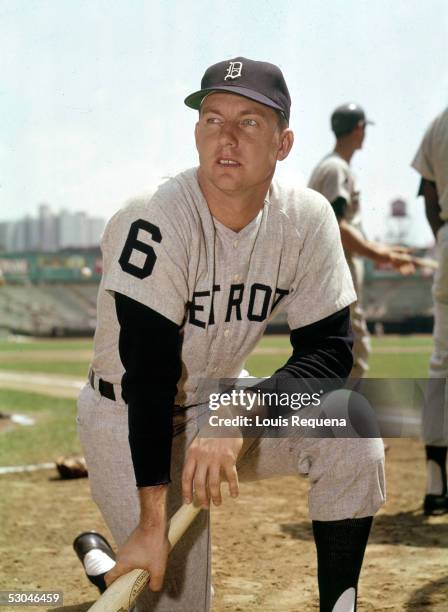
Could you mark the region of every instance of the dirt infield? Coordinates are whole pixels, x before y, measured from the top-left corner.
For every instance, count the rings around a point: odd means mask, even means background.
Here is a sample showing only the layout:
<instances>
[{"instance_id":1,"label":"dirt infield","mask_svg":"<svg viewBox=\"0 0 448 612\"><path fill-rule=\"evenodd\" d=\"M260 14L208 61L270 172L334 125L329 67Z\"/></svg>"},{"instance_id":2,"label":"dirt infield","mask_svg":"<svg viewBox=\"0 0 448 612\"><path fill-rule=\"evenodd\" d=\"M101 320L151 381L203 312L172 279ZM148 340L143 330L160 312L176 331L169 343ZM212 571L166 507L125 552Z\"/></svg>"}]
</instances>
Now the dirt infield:
<instances>
[{"instance_id":1,"label":"dirt infield","mask_svg":"<svg viewBox=\"0 0 448 612\"><path fill-rule=\"evenodd\" d=\"M314 547L306 507L307 483L304 479L284 478L243 485L238 501L229 500L220 508L213 511L214 599L214 612L229 611L315 612L317 608ZM360 587L360 611L445 611L448 597L448 516L424 519L420 508L423 485L423 449L419 442L409 439L391 440L387 460L388 482L388 502L376 519L365 561ZM26 474L13 474L0 477L2 526L0 546L0 589L55 589L64 591L64 606L56 609L74 612L84 611L96 596L95 589L86 582L71 547L72 540L81 530L94 529L107 533L97 509L90 500L87 480L59 481L51 470Z\"/></svg>"}]
</instances>

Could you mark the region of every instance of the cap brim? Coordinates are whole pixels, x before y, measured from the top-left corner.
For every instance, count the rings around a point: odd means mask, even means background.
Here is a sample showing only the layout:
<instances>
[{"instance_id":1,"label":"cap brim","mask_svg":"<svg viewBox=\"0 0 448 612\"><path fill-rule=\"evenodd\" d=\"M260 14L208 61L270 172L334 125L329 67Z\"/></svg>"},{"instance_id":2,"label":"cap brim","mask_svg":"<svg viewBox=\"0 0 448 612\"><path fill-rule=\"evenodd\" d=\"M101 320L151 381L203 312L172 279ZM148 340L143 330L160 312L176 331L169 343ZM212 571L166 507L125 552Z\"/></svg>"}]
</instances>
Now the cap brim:
<instances>
[{"instance_id":1,"label":"cap brim","mask_svg":"<svg viewBox=\"0 0 448 612\"><path fill-rule=\"evenodd\" d=\"M184 102L188 107L199 110L203 99L209 94L213 92L226 92L245 97L280 111L284 112L280 106L267 97L250 89L230 85L228 86L219 86L200 90L191 94L185 98Z\"/></svg>"}]
</instances>

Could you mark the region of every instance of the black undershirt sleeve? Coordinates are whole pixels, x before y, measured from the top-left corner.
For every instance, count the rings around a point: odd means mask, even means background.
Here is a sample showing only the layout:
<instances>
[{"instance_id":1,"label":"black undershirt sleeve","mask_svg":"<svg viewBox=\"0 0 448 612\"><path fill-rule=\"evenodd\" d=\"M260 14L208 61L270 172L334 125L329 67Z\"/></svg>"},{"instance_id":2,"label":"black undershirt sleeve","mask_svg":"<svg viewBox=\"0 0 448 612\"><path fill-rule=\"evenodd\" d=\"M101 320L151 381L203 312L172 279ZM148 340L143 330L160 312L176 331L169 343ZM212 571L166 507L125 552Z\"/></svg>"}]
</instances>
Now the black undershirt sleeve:
<instances>
[{"instance_id":1,"label":"black undershirt sleeve","mask_svg":"<svg viewBox=\"0 0 448 612\"><path fill-rule=\"evenodd\" d=\"M293 350L292 357L268 379L250 389L256 391L288 391L288 380L297 379L305 379L307 388L311 391L321 388L320 379L330 379L326 389L341 387L349 376L353 366L353 356L352 352L353 340L350 317L350 309L347 307L325 318L304 327L292 330L290 334L290 339ZM275 406L273 416L281 415L282 408Z\"/></svg>"},{"instance_id":2,"label":"black undershirt sleeve","mask_svg":"<svg viewBox=\"0 0 448 612\"><path fill-rule=\"evenodd\" d=\"M424 191L425 183L429 183L431 185L436 189L436 185L435 181L432 181L428 179L426 179L422 177L420 182L418 191L417 195L419 196L423 196L424 195Z\"/></svg>"},{"instance_id":3,"label":"black undershirt sleeve","mask_svg":"<svg viewBox=\"0 0 448 612\"><path fill-rule=\"evenodd\" d=\"M309 325L291 331L290 336L293 353L289 360L273 376L282 376L310 378L330 378L344 380L348 377L353 366L353 356L352 352L353 340L350 317L350 309L347 307L327 317Z\"/></svg>"},{"instance_id":4,"label":"black undershirt sleeve","mask_svg":"<svg viewBox=\"0 0 448 612\"><path fill-rule=\"evenodd\" d=\"M346 199L340 196L339 195L332 203L331 201L331 205L338 221L339 221L344 218L346 210L347 204L347 203Z\"/></svg>"},{"instance_id":5,"label":"black undershirt sleeve","mask_svg":"<svg viewBox=\"0 0 448 612\"><path fill-rule=\"evenodd\" d=\"M173 410L177 387L176 386L181 374L180 341L179 326L150 308L122 294L115 293L116 312L120 326L119 345L119 353L125 372L122 381L122 398L128 405L129 440L137 487L151 486L169 483L173 426Z\"/></svg>"}]
</instances>

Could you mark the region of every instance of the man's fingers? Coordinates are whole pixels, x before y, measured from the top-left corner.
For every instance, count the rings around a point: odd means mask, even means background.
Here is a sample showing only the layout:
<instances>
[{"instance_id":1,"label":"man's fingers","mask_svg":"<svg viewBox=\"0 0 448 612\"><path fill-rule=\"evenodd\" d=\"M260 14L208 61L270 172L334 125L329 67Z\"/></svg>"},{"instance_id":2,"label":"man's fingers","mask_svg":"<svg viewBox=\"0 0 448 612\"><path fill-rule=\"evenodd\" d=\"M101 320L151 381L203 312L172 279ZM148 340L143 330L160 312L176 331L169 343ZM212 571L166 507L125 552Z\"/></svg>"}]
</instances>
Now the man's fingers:
<instances>
[{"instance_id":1,"label":"man's fingers","mask_svg":"<svg viewBox=\"0 0 448 612\"><path fill-rule=\"evenodd\" d=\"M235 465L230 466L225 466L225 473L229 488L229 492L232 497L237 497L239 493L239 486L237 470Z\"/></svg>"},{"instance_id":2,"label":"man's fingers","mask_svg":"<svg viewBox=\"0 0 448 612\"><path fill-rule=\"evenodd\" d=\"M221 474L220 465L210 467L208 484L211 497L212 500L215 505L220 505L222 501L221 494Z\"/></svg>"},{"instance_id":3,"label":"man's fingers","mask_svg":"<svg viewBox=\"0 0 448 612\"><path fill-rule=\"evenodd\" d=\"M110 570L105 574L104 579L107 587L108 587L118 578L129 571L127 568L118 562L117 563L117 564Z\"/></svg>"},{"instance_id":4,"label":"man's fingers","mask_svg":"<svg viewBox=\"0 0 448 612\"><path fill-rule=\"evenodd\" d=\"M404 276L407 276L412 274L415 273L416 269L413 263L411 262L409 263L405 263L398 267L398 271Z\"/></svg>"},{"instance_id":5,"label":"man's fingers","mask_svg":"<svg viewBox=\"0 0 448 612\"><path fill-rule=\"evenodd\" d=\"M207 465L199 465L195 471L194 480L194 492L199 504L205 508L209 508L209 495L207 487L207 476L208 470Z\"/></svg>"},{"instance_id":6,"label":"man's fingers","mask_svg":"<svg viewBox=\"0 0 448 612\"><path fill-rule=\"evenodd\" d=\"M148 587L151 591L156 592L161 590L163 585L164 576L164 572L158 572L160 573L153 572L150 576Z\"/></svg>"},{"instance_id":7,"label":"man's fingers","mask_svg":"<svg viewBox=\"0 0 448 612\"><path fill-rule=\"evenodd\" d=\"M195 474L196 464L195 460L188 458L184 466L182 477L182 492L183 498L185 503L191 503L193 498L193 479Z\"/></svg>"},{"instance_id":8,"label":"man's fingers","mask_svg":"<svg viewBox=\"0 0 448 612\"><path fill-rule=\"evenodd\" d=\"M126 574L131 569L117 563L117 565L108 572L106 573L104 577L107 588L114 582L122 575ZM148 584L148 588L152 591L156 592L161 590L163 586L164 576L164 571L155 571L153 570L150 574L150 579Z\"/></svg>"}]
</instances>

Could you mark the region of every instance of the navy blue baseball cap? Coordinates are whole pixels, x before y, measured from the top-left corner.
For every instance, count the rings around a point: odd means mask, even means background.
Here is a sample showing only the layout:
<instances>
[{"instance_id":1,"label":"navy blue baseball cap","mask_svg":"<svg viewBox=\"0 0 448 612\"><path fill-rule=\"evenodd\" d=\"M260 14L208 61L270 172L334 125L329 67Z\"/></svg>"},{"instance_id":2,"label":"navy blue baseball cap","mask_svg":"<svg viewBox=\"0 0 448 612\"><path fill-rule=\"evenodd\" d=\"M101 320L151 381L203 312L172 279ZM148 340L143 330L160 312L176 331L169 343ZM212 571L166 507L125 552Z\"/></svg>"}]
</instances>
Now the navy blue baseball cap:
<instances>
[{"instance_id":1,"label":"navy blue baseball cap","mask_svg":"<svg viewBox=\"0 0 448 612\"><path fill-rule=\"evenodd\" d=\"M365 125L369 124L374 125L374 122L366 118L365 112L361 106L355 103L347 103L336 108L331 115L331 126L332 130L337 137L347 134L354 130L359 125Z\"/></svg>"},{"instance_id":2,"label":"navy blue baseball cap","mask_svg":"<svg viewBox=\"0 0 448 612\"><path fill-rule=\"evenodd\" d=\"M207 95L213 92L228 92L248 98L282 112L288 122L289 122L291 101L290 95L282 72L276 65L266 62L252 60L242 57L238 57L233 59L220 62L209 67L205 72L201 82L201 89L189 95L185 100L185 104L191 108L199 110L203 100Z\"/></svg>"}]
</instances>

